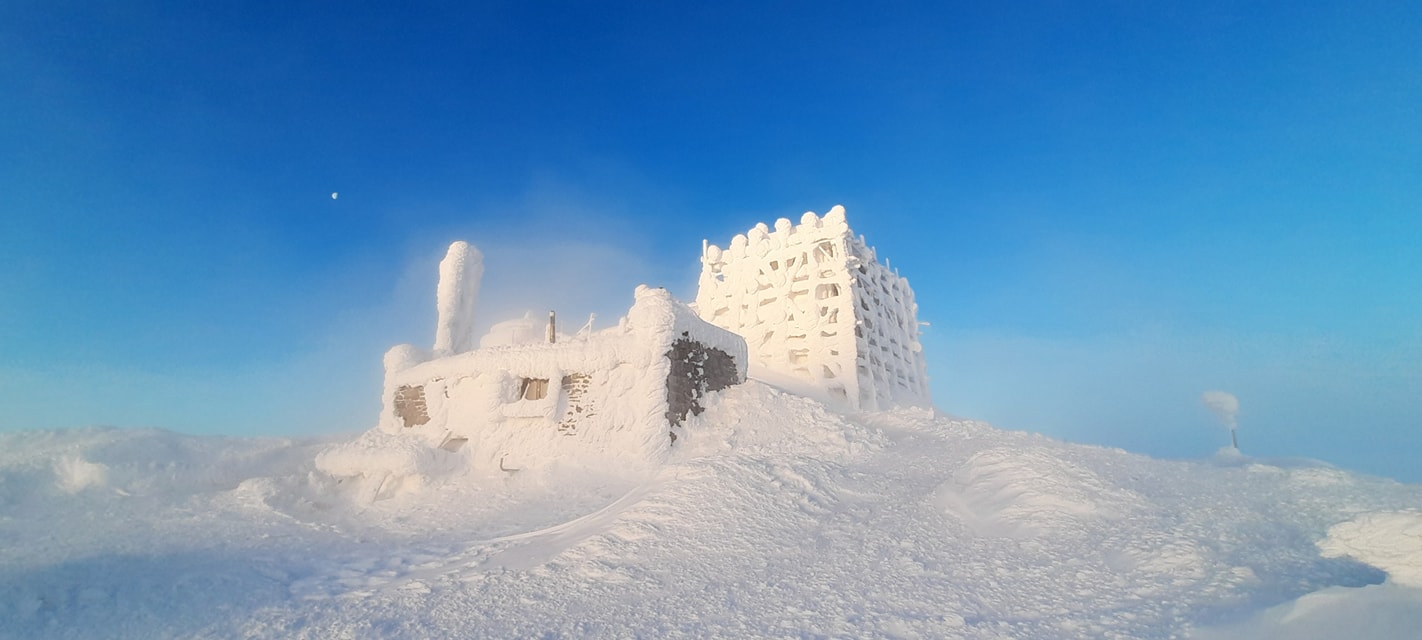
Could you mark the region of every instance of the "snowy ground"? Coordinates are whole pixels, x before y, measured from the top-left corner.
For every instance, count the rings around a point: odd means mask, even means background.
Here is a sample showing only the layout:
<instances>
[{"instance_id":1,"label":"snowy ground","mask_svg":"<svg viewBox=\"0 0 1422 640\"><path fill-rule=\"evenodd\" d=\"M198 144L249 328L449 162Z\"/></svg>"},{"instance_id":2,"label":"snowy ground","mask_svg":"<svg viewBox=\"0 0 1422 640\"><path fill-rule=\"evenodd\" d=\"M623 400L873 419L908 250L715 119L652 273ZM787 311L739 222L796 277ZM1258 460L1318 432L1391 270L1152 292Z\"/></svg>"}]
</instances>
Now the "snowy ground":
<instances>
[{"instance_id":1,"label":"snowy ground","mask_svg":"<svg viewBox=\"0 0 1422 640\"><path fill-rule=\"evenodd\" d=\"M1406 637L1422 625L1422 589L1407 581L1422 564L1422 488L1310 464L1273 465L1237 457L1195 462L1163 461L1112 449L1076 445L913 410L849 416L754 382L731 389L695 422L666 466L589 474L576 470L437 478L366 505L361 487L314 472L314 456L336 441L189 437L159 431L95 430L0 433L0 637L645 637L680 636L1057 638L1280 637Z\"/></svg>"}]
</instances>

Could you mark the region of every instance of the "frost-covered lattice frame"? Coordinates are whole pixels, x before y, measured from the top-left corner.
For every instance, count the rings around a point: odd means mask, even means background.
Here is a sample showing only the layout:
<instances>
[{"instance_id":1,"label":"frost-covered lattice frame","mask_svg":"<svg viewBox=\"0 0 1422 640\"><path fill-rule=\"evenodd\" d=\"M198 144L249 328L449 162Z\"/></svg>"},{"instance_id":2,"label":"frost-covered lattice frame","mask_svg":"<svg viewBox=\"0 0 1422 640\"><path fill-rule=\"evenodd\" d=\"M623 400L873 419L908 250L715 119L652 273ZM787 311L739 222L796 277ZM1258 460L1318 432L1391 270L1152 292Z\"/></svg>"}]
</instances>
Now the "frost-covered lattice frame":
<instances>
[{"instance_id":1,"label":"frost-covered lattice frame","mask_svg":"<svg viewBox=\"0 0 1422 640\"><path fill-rule=\"evenodd\" d=\"M807 211L798 225L785 218L777 220L773 229L762 223L732 239L727 248L704 244L696 308L702 319L743 336L748 345L753 375L856 409L870 410L931 404L924 356L919 338L916 301L908 280L878 261L875 250L850 230L842 207L835 206L823 218Z\"/></svg>"}]
</instances>

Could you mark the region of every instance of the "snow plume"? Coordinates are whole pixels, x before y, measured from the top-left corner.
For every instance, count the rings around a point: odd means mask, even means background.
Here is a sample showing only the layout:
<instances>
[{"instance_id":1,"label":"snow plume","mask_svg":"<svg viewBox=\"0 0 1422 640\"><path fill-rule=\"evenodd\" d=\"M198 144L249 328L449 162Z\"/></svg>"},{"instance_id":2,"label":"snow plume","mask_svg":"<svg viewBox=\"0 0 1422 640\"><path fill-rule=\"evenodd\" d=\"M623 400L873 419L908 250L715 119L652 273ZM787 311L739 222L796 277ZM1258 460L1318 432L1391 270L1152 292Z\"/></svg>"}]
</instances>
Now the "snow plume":
<instances>
[{"instance_id":1,"label":"snow plume","mask_svg":"<svg viewBox=\"0 0 1422 640\"><path fill-rule=\"evenodd\" d=\"M561 322L569 328L585 325L589 313L595 313L600 320L593 329L601 329L616 324L632 302L632 292L639 283L657 286L673 284L656 279L657 269L640 251L641 246L627 247L595 238L588 241L528 238L485 241L485 262L490 275L481 291L481 319L477 332L482 337L494 323L521 318L530 311L540 335L546 326L547 311L556 311Z\"/></svg>"},{"instance_id":2,"label":"snow plume","mask_svg":"<svg viewBox=\"0 0 1422 640\"><path fill-rule=\"evenodd\" d=\"M53 462L53 470L58 487L66 493L75 494L91 486L103 487L107 482L108 470L105 465L91 462L78 455L64 455Z\"/></svg>"},{"instance_id":3,"label":"snow plume","mask_svg":"<svg viewBox=\"0 0 1422 640\"><path fill-rule=\"evenodd\" d=\"M1238 446L1236 433L1239 404L1238 400L1233 394L1223 391L1214 390L1204 392L1201 396L1201 401L1229 430L1231 438L1231 447L1237 450Z\"/></svg>"}]
</instances>

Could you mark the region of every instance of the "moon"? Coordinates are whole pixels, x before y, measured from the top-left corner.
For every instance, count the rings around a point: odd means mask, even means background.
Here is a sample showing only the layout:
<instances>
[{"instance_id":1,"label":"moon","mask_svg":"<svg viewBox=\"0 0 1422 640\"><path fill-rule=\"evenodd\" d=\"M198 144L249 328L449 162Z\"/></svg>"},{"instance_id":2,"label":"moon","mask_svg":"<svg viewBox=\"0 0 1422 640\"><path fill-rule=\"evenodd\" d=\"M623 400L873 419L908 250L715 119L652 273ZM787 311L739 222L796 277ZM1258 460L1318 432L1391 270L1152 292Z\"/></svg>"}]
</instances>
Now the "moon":
<instances>
[{"instance_id":1,"label":"moon","mask_svg":"<svg viewBox=\"0 0 1422 640\"><path fill-rule=\"evenodd\" d=\"M330 196L332 200L334 200L338 199L338 192L332 192Z\"/></svg>"}]
</instances>

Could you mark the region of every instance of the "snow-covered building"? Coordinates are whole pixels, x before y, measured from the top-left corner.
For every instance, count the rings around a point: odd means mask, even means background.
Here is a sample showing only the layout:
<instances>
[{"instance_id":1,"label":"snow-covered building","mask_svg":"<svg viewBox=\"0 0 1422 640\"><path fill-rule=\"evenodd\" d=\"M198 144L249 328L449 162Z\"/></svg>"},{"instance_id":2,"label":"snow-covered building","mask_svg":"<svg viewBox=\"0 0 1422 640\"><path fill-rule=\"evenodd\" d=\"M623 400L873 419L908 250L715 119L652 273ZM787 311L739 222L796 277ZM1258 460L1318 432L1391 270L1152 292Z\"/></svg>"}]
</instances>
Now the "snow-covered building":
<instances>
[{"instance_id":1,"label":"snow-covered building","mask_svg":"<svg viewBox=\"0 0 1422 640\"><path fill-rule=\"evenodd\" d=\"M553 460L649 459L668 449L689 416L701 412L704 395L746 380L746 344L738 335L705 322L665 290L638 286L633 306L617 327L568 335L557 333L551 315L547 327L536 327L531 318L496 324L476 348L473 330L482 261L479 251L465 242L455 242L440 265L437 335L432 353L410 345L398 345L386 353L383 403L378 432L420 440L429 447L459 452L477 468L528 468ZM332 456L328 466L343 466Z\"/></svg>"},{"instance_id":2,"label":"snow-covered building","mask_svg":"<svg viewBox=\"0 0 1422 640\"><path fill-rule=\"evenodd\" d=\"M821 218L807 211L798 225L783 217L771 228L761 222L745 234L733 237L727 249L704 243L696 309L705 320L743 336L748 344L753 376L854 409L868 410L931 404L914 296L908 280L878 261L875 250L850 230L842 207L836 205Z\"/></svg>"}]
</instances>

